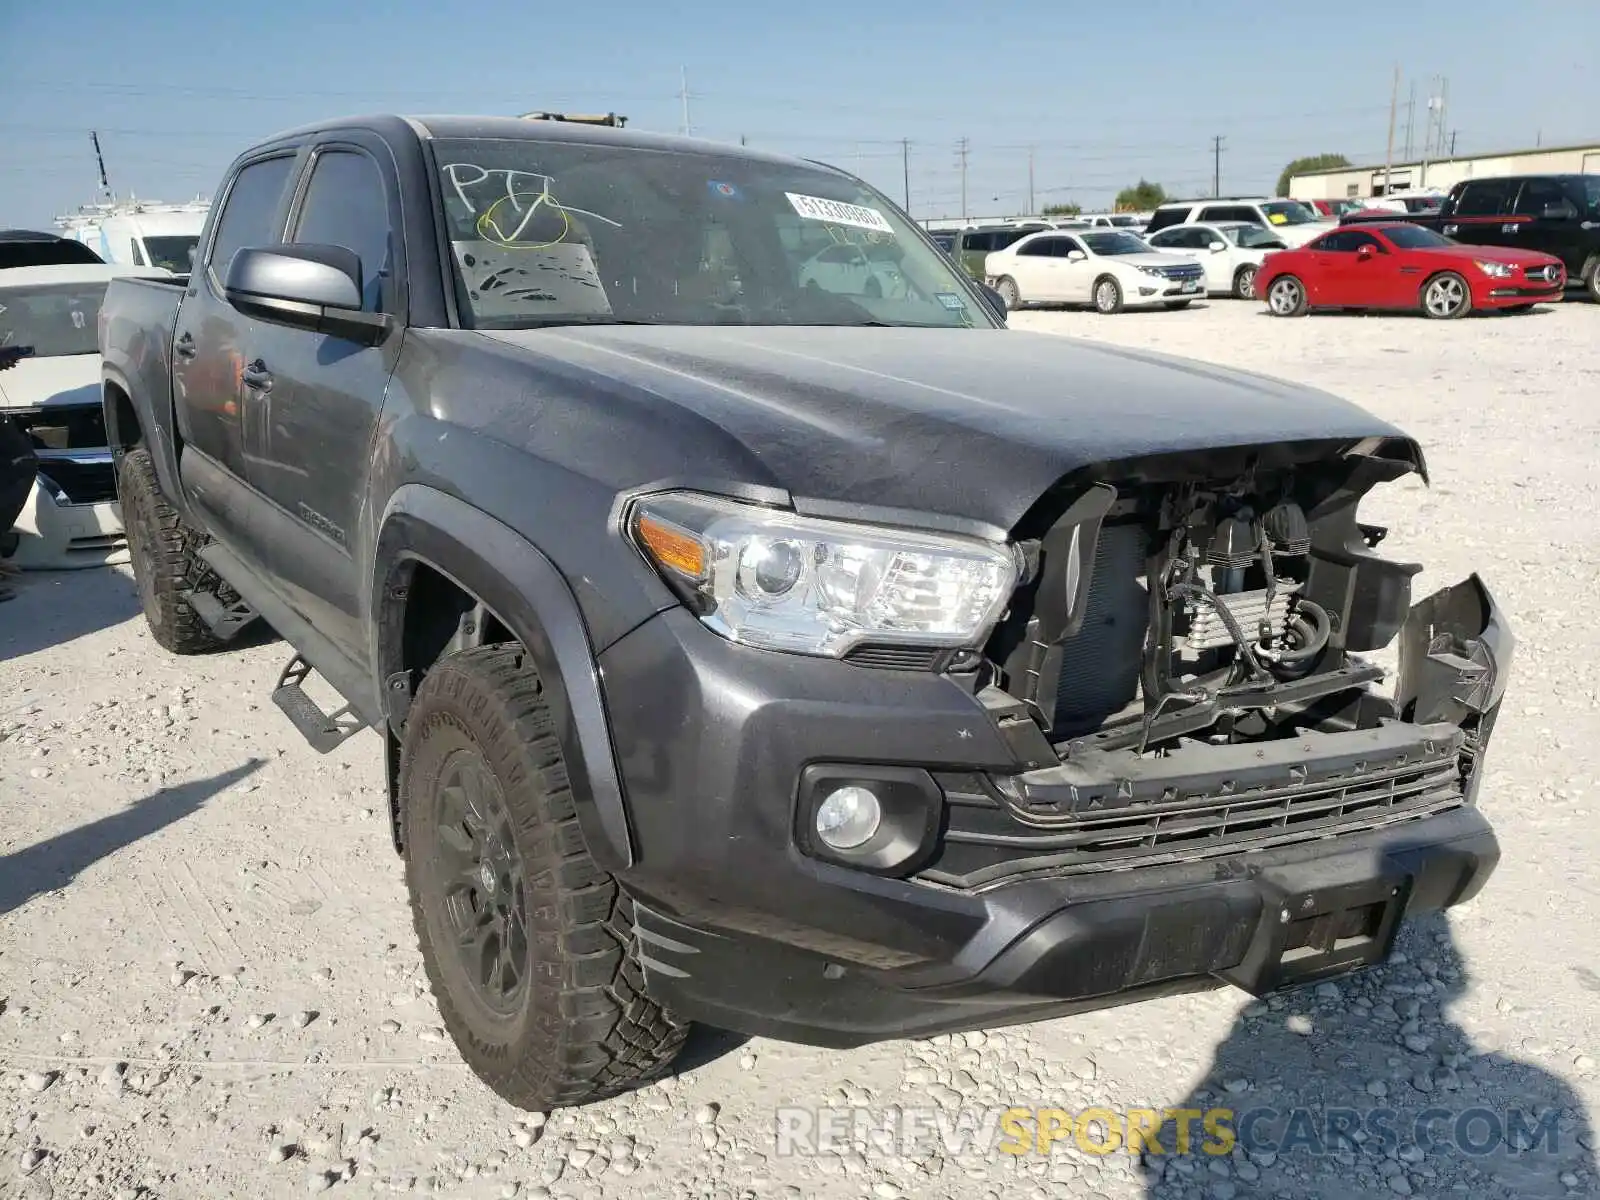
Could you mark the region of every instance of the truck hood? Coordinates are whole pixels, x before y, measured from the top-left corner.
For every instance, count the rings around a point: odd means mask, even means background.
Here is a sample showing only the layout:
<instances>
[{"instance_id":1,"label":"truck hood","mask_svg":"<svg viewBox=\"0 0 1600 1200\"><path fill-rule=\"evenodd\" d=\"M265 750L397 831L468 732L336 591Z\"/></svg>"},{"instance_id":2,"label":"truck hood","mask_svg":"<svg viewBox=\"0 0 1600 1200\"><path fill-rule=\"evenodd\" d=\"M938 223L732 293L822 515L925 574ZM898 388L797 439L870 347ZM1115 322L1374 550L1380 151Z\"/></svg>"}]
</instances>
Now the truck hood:
<instances>
[{"instance_id":1,"label":"truck hood","mask_svg":"<svg viewBox=\"0 0 1600 1200\"><path fill-rule=\"evenodd\" d=\"M101 361L98 353L42 358L24 358L0 376L0 408L16 410L66 405L90 405L98 407L101 402Z\"/></svg>"},{"instance_id":2,"label":"truck hood","mask_svg":"<svg viewBox=\"0 0 1600 1200\"><path fill-rule=\"evenodd\" d=\"M480 333L571 379L574 368L614 396L619 385L653 409L674 405L686 424L702 423L722 435L687 444L722 445L730 437L745 448L768 478L746 480L786 488L795 498L887 506L954 516L1008 531L1042 494L1065 475L1095 464L1146 455L1293 441L1405 436L1363 410L1324 392L1226 368L1072 338L1016 331L803 327L596 326ZM511 427L485 431L516 440Z\"/></svg>"}]
</instances>

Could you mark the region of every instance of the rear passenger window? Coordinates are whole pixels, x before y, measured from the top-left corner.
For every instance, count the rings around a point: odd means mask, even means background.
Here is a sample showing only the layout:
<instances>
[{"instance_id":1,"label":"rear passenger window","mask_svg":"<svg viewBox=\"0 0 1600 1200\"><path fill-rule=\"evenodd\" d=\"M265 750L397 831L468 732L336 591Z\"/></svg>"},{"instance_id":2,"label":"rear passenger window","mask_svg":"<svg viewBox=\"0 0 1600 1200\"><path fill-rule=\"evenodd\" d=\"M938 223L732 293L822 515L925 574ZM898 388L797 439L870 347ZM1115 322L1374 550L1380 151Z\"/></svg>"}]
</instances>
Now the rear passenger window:
<instances>
[{"instance_id":1,"label":"rear passenger window","mask_svg":"<svg viewBox=\"0 0 1600 1200\"><path fill-rule=\"evenodd\" d=\"M1039 238L1019 247L1016 253L1020 256L1059 257L1064 256L1067 239L1061 238Z\"/></svg>"},{"instance_id":2,"label":"rear passenger window","mask_svg":"<svg viewBox=\"0 0 1600 1200\"><path fill-rule=\"evenodd\" d=\"M339 150L323 152L317 156L292 240L296 243L340 246L354 251L361 261L364 310L375 311L382 309L383 285L389 272L390 234L389 214L382 175L374 162L363 153Z\"/></svg>"},{"instance_id":3,"label":"rear passenger window","mask_svg":"<svg viewBox=\"0 0 1600 1200\"><path fill-rule=\"evenodd\" d=\"M1155 212L1148 227L1147 232L1153 232L1184 222L1192 208L1187 206L1180 206L1172 208L1162 209Z\"/></svg>"},{"instance_id":4,"label":"rear passenger window","mask_svg":"<svg viewBox=\"0 0 1600 1200\"><path fill-rule=\"evenodd\" d=\"M1501 215L1509 212L1512 192L1515 186L1515 182L1498 178L1467 183L1464 187L1453 215L1462 216L1488 216Z\"/></svg>"},{"instance_id":5,"label":"rear passenger window","mask_svg":"<svg viewBox=\"0 0 1600 1200\"><path fill-rule=\"evenodd\" d=\"M209 263L219 280L225 283L229 264L237 249L274 244L279 240L279 232L274 223L282 195L294 162L293 156L285 155L249 164L238 173L228 193L213 241Z\"/></svg>"},{"instance_id":6,"label":"rear passenger window","mask_svg":"<svg viewBox=\"0 0 1600 1200\"><path fill-rule=\"evenodd\" d=\"M1530 179L1524 184L1516 204L1516 214L1543 218L1547 206L1553 205L1575 217L1579 212L1567 196L1561 181L1553 179Z\"/></svg>"}]
</instances>

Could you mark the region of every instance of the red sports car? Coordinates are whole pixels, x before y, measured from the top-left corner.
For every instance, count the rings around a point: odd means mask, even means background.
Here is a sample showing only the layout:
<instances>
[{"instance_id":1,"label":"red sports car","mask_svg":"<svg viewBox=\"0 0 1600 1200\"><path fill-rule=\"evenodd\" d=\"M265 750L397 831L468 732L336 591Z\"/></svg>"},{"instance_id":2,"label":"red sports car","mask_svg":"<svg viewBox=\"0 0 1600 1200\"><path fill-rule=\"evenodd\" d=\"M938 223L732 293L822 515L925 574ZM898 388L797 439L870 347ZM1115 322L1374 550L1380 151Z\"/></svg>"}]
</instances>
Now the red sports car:
<instances>
[{"instance_id":1,"label":"red sports car","mask_svg":"<svg viewBox=\"0 0 1600 1200\"><path fill-rule=\"evenodd\" d=\"M1419 310L1432 319L1452 319L1476 309L1523 310L1562 298L1566 281L1562 261L1554 256L1524 249L1460 244L1418 225L1397 221L1345 226L1323 235L1300 248L1278 251L1266 257L1256 276L1255 291L1274 315L1291 317L1319 308L1345 308Z\"/></svg>"}]
</instances>

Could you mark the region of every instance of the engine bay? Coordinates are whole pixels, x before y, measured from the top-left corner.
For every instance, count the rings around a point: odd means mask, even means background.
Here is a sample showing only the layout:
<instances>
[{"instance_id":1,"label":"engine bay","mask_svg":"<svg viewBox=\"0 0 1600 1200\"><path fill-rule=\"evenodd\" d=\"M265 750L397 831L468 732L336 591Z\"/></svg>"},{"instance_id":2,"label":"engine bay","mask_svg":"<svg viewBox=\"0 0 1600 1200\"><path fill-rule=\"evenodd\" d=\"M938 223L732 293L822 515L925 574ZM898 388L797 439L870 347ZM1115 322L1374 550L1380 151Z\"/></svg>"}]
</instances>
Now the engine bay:
<instances>
[{"instance_id":1,"label":"engine bay","mask_svg":"<svg viewBox=\"0 0 1600 1200\"><path fill-rule=\"evenodd\" d=\"M1421 565L1391 562L1373 552L1386 531L1355 520L1360 499L1374 486L1420 468L1401 445L1379 442L1355 447L1263 446L1184 459L1124 464L1119 475L1080 485L1054 523L1022 544L1031 569L987 651L999 687L1025 706L1061 761L1090 750L1160 756L1196 742L1223 745L1365 728L1400 715L1389 700L1369 686L1385 673L1359 656L1392 642L1410 607L1410 581Z\"/></svg>"}]
</instances>

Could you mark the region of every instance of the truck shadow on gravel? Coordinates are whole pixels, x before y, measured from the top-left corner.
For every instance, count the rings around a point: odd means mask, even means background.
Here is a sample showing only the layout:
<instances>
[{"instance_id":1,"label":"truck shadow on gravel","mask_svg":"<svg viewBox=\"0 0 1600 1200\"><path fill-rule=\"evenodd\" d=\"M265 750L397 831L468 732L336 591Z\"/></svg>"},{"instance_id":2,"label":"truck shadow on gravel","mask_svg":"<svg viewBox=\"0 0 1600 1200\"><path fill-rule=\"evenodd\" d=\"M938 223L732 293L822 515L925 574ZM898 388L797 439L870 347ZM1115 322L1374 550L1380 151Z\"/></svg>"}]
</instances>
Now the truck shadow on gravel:
<instances>
[{"instance_id":1,"label":"truck shadow on gravel","mask_svg":"<svg viewBox=\"0 0 1600 1200\"><path fill-rule=\"evenodd\" d=\"M1591 1120L1577 1092L1563 1079L1532 1063L1480 1050L1445 1010L1465 993L1469 975L1446 920L1435 915L1405 932L1395 961L1360 976L1272 996L1266 1004L1250 1004L1219 1048L1206 1081L1171 1110L1189 1110L1189 1154L1180 1154L1179 1117L1163 1126L1158 1140L1165 1153L1142 1157L1148 1200L1245 1200L1257 1197L1332 1200L1361 1196L1463 1196L1520 1200L1589 1195L1597 1180ZM1204 1114L1229 1109L1236 1143L1227 1148L1203 1128ZM1524 1032L1535 1039L1544 1031L1528 1020Z\"/></svg>"},{"instance_id":2,"label":"truck shadow on gravel","mask_svg":"<svg viewBox=\"0 0 1600 1200\"><path fill-rule=\"evenodd\" d=\"M208 800L261 769L265 760L253 759L220 774L161 790L130 804L127 808L57 836L0 857L0 917L9 914L40 895L69 885L86 867L198 811Z\"/></svg>"}]
</instances>

